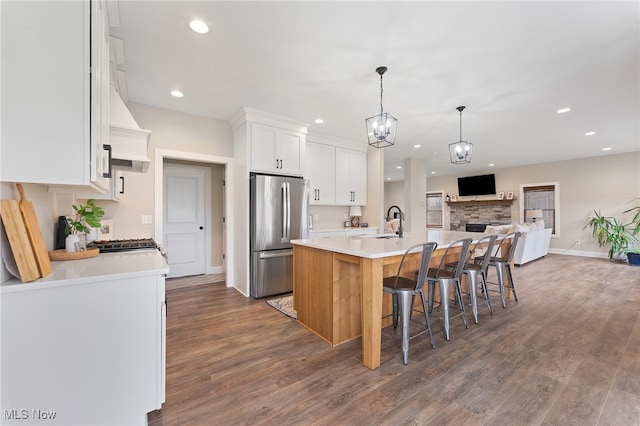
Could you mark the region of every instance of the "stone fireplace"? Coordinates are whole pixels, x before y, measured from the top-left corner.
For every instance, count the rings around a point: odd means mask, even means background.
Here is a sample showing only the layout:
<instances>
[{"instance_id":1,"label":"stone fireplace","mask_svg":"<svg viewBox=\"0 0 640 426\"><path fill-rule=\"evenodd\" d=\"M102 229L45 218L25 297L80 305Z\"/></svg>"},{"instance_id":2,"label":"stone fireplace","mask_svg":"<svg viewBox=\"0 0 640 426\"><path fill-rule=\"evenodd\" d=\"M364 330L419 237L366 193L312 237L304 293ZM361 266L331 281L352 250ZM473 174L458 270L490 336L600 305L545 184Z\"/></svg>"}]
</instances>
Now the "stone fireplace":
<instances>
[{"instance_id":1,"label":"stone fireplace","mask_svg":"<svg viewBox=\"0 0 640 426\"><path fill-rule=\"evenodd\" d=\"M503 202L500 200L490 200L486 201L462 201L449 203L450 211L450 230L455 231L466 231L466 224L493 225L498 225L511 224L511 201Z\"/></svg>"}]
</instances>

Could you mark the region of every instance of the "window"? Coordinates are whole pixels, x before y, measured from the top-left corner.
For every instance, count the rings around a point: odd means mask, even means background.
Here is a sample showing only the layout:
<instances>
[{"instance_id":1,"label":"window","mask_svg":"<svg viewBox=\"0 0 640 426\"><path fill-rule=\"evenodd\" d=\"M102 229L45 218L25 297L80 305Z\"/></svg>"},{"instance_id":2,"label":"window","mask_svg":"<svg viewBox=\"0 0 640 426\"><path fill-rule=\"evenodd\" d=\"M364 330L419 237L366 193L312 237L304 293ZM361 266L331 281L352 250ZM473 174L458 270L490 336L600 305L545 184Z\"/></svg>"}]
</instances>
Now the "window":
<instances>
[{"instance_id":1,"label":"window","mask_svg":"<svg viewBox=\"0 0 640 426\"><path fill-rule=\"evenodd\" d=\"M426 228L443 228L443 192L435 192L431 193L426 193Z\"/></svg>"},{"instance_id":2,"label":"window","mask_svg":"<svg viewBox=\"0 0 640 426\"><path fill-rule=\"evenodd\" d=\"M520 186L521 195L521 218L525 218L525 211L531 209L541 209L543 213L543 218L546 228L552 228L552 235L559 236L559 183L553 183L531 184L524 184Z\"/></svg>"}]
</instances>

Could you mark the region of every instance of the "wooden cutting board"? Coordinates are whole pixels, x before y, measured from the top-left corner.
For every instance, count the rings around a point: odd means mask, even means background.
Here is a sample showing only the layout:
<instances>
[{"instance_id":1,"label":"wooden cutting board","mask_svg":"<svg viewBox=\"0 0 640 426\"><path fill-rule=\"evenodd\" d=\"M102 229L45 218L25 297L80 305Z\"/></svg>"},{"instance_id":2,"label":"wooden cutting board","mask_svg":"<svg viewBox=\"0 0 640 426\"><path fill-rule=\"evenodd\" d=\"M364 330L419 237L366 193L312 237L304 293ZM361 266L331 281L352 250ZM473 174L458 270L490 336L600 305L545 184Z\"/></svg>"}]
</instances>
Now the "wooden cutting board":
<instances>
[{"instance_id":1,"label":"wooden cutting board","mask_svg":"<svg viewBox=\"0 0 640 426\"><path fill-rule=\"evenodd\" d=\"M20 201L19 206L35 258L40 276L44 277L52 272L52 268L50 260L33 205L27 199L22 184L18 183L16 185L20 195Z\"/></svg>"},{"instance_id":2,"label":"wooden cutting board","mask_svg":"<svg viewBox=\"0 0 640 426\"><path fill-rule=\"evenodd\" d=\"M15 262L22 282L28 282L40 278L40 273L24 222L20 209L18 200L0 200L0 213Z\"/></svg>"}]
</instances>

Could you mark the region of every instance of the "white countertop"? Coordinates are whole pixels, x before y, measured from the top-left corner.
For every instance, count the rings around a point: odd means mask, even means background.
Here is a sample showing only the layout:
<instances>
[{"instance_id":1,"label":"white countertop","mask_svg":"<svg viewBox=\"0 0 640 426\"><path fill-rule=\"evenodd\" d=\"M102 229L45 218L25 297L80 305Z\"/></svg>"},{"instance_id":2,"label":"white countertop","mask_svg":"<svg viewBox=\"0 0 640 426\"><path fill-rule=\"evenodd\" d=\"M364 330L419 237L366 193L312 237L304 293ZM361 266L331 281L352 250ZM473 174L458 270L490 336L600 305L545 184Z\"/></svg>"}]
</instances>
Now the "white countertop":
<instances>
[{"instance_id":1,"label":"white countertop","mask_svg":"<svg viewBox=\"0 0 640 426\"><path fill-rule=\"evenodd\" d=\"M318 238L313 238L291 241L293 245L298 245L366 258L378 258L404 254L407 249L413 245L425 242L436 242L439 248L445 248L455 241L465 238L472 238L474 242L487 235L482 233L435 230L426 230L417 232L405 232L403 238L399 238L394 234L382 234L363 236ZM379 238L385 236L389 238Z\"/></svg>"},{"instance_id":2,"label":"white countertop","mask_svg":"<svg viewBox=\"0 0 640 426\"><path fill-rule=\"evenodd\" d=\"M369 231L373 230L377 231L379 229L376 227L336 227L332 228L315 228L309 229L309 233L335 232L348 231L355 231L353 232L362 231Z\"/></svg>"},{"instance_id":3,"label":"white countertop","mask_svg":"<svg viewBox=\"0 0 640 426\"><path fill-rule=\"evenodd\" d=\"M167 274L169 270L169 266L158 250L140 250L127 252L111 253L101 253L93 258L68 261L58 261L52 262L52 273L43 278L27 283L23 283L16 278L0 284L0 294L80 284L111 279L131 278L143 276Z\"/></svg>"}]
</instances>

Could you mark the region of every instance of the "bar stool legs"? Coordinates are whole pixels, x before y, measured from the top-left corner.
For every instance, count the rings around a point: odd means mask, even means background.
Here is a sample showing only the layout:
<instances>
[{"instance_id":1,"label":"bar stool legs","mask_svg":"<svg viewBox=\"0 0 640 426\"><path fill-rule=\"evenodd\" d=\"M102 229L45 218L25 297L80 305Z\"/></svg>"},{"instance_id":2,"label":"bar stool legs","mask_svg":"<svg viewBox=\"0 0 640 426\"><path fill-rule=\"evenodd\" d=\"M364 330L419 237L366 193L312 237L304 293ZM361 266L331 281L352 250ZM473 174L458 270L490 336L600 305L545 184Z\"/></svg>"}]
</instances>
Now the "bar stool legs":
<instances>
[{"instance_id":1,"label":"bar stool legs","mask_svg":"<svg viewBox=\"0 0 640 426\"><path fill-rule=\"evenodd\" d=\"M463 301L461 295L459 285L455 280L446 278L439 278L438 281L440 293L440 307L442 311L442 317L446 340L450 340L450 319L449 315L450 307L450 294L449 289L451 284L455 284L455 290L456 300L461 309L460 316L461 314L466 328L469 328ZM429 305L428 312L431 313L433 309L433 303L435 286L430 281L428 289L428 295Z\"/></svg>"},{"instance_id":2,"label":"bar stool legs","mask_svg":"<svg viewBox=\"0 0 640 426\"><path fill-rule=\"evenodd\" d=\"M518 300L510 267L508 263L504 262L493 262L496 269L497 277L501 300L503 308L506 308L506 292L505 275L505 271L510 283L510 287L514 295L514 298L517 303Z\"/></svg>"}]
</instances>

